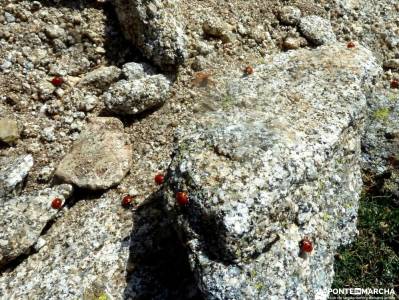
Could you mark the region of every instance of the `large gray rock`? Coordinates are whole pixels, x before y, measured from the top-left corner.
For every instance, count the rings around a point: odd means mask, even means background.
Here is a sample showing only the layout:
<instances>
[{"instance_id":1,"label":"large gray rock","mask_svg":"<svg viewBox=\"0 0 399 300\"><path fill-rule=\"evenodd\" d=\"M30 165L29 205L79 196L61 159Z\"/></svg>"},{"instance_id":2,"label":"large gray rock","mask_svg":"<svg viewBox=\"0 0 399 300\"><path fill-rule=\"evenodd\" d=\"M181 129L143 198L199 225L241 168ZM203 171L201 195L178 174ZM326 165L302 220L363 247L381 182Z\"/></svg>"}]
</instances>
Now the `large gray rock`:
<instances>
[{"instance_id":1,"label":"large gray rock","mask_svg":"<svg viewBox=\"0 0 399 300\"><path fill-rule=\"evenodd\" d=\"M124 133L123 125L121 121L115 118L107 117L90 118L86 129L81 134L78 140L74 143L70 152L63 159L56 170L55 175L67 183L72 183L82 188L86 188L94 190L101 189L106 189L116 185L122 180L129 170L132 160L132 147L128 135Z\"/></svg>"},{"instance_id":2,"label":"large gray rock","mask_svg":"<svg viewBox=\"0 0 399 300\"><path fill-rule=\"evenodd\" d=\"M2 198L6 198L10 196L14 195L20 191L21 185L24 180L28 174L33 165L33 157L30 155L26 155L15 158L0 157L0 203Z\"/></svg>"},{"instance_id":3,"label":"large gray rock","mask_svg":"<svg viewBox=\"0 0 399 300\"><path fill-rule=\"evenodd\" d=\"M144 55L159 67L167 69L183 63L187 56L186 43L186 37L179 19L179 0L151 0L147 1L137 0L115 0L114 3L119 20L125 35L132 42L134 46L141 50Z\"/></svg>"},{"instance_id":4,"label":"large gray rock","mask_svg":"<svg viewBox=\"0 0 399 300\"><path fill-rule=\"evenodd\" d=\"M269 64L256 67L253 75L243 78L239 72L225 80L227 90L219 97L220 111L204 113L189 125L180 129L177 137L178 145L168 172L165 194L168 211L176 220L177 229L188 247L191 266L197 277L199 287L207 299L280 299L289 298L312 299L316 297L327 298L325 291L331 286L333 275L333 255L338 246L350 243L356 234L356 221L361 182L359 162L361 133L365 116L366 96L371 90L370 85L380 71L371 52L364 48L349 49L343 44L334 44L311 51L301 50L284 53L268 59ZM308 256L300 252L299 242L306 237L313 241L314 249ZM176 203L175 194L183 190L189 194L189 204L181 207Z\"/></svg>"},{"instance_id":5,"label":"large gray rock","mask_svg":"<svg viewBox=\"0 0 399 300\"><path fill-rule=\"evenodd\" d=\"M49 188L32 195L24 195L10 199L0 203L0 266L1 266L23 254L29 251L31 247L37 242L47 223L56 217L58 210L51 207L52 200L57 197L64 202L72 193L72 185L61 185L53 188ZM2 296L0 291L0 297Z\"/></svg>"}]
</instances>

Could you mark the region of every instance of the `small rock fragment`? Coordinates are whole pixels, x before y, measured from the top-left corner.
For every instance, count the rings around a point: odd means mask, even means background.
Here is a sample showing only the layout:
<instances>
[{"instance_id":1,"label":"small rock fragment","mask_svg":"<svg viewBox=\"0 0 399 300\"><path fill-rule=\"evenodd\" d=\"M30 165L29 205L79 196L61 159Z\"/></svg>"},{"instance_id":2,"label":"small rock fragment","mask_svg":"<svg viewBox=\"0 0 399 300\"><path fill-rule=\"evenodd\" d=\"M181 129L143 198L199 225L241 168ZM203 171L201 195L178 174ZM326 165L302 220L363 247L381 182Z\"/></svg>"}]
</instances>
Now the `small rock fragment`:
<instances>
[{"instance_id":1,"label":"small rock fragment","mask_svg":"<svg viewBox=\"0 0 399 300\"><path fill-rule=\"evenodd\" d=\"M312 15L301 18L299 28L302 33L308 40L316 45L321 45L336 42L336 37L332 29L332 27L329 21L316 15Z\"/></svg>"},{"instance_id":2,"label":"small rock fragment","mask_svg":"<svg viewBox=\"0 0 399 300\"><path fill-rule=\"evenodd\" d=\"M106 89L110 84L118 80L119 77L121 73L120 69L114 66L110 66L108 67L105 66L98 68L86 74L85 75L79 83L79 86L91 86L99 89L102 90Z\"/></svg>"},{"instance_id":3,"label":"small rock fragment","mask_svg":"<svg viewBox=\"0 0 399 300\"><path fill-rule=\"evenodd\" d=\"M38 90L40 99L45 100L46 100L50 99L56 88L50 81L46 80L42 80L39 84L38 86Z\"/></svg>"},{"instance_id":4,"label":"small rock fragment","mask_svg":"<svg viewBox=\"0 0 399 300\"><path fill-rule=\"evenodd\" d=\"M9 144L11 144L15 142L19 139L20 135L20 129L17 121L12 119L6 118L0 118L0 141Z\"/></svg>"},{"instance_id":5,"label":"small rock fragment","mask_svg":"<svg viewBox=\"0 0 399 300\"><path fill-rule=\"evenodd\" d=\"M154 75L131 81L121 80L112 85L108 91L103 96L106 107L113 112L126 115L133 115L163 104L166 100L168 96L170 88L170 82L164 75Z\"/></svg>"},{"instance_id":6,"label":"small rock fragment","mask_svg":"<svg viewBox=\"0 0 399 300\"><path fill-rule=\"evenodd\" d=\"M298 24L301 17L301 12L297 7L289 6L284 6L280 11L278 16L281 23L285 24L286 25L294 25Z\"/></svg>"},{"instance_id":7,"label":"small rock fragment","mask_svg":"<svg viewBox=\"0 0 399 300\"><path fill-rule=\"evenodd\" d=\"M55 127L47 127L42 130L41 136L44 141L51 142L55 141L56 138L54 132Z\"/></svg>"},{"instance_id":8,"label":"small rock fragment","mask_svg":"<svg viewBox=\"0 0 399 300\"><path fill-rule=\"evenodd\" d=\"M228 43L226 42L231 42L233 38L232 35L231 29L229 25L221 20L216 18L210 18L204 22L202 28L204 32L205 35L221 39L223 42Z\"/></svg>"},{"instance_id":9,"label":"small rock fragment","mask_svg":"<svg viewBox=\"0 0 399 300\"><path fill-rule=\"evenodd\" d=\"M151 66L145 63L140 63L130 62L125 64L124 64L122 68L122 73L126 79L131 80L140 79L149 75L155 75L155 72Z\"/></svg>"},{"instance_id":10,"label":"small rock fragment","mask_svg":"<svg viewBox=\"0 0 399 300\"><path fill-rule=\"evenodd\" d=\"M64 36L65 34L65 30L61 27L57 25L49 25L44 28L44 33L45 31L46 36L52 39L60 38Z\"/></svg>"},{"instance_id":11,"label":"small rock fragment","mask_svg":"<svg viewBox=\"0 0 399 300\"><path fill-rule=\"evenodd\" d=\"M288 37L284 40L283 45L284 49L291 50L300 48L304 43L304 39L302 38ZM305 41L306 43L306 40Z\"/></svg>"},{"instance_id":12,"label":"small rock fragment","mask_svg":"<svg viewBox=\"0 0 399 300\"><path fill-rule=\"evenodd\" d=\"M63 159L56 170L55 175L65 182L72 183L82 188L86 188L94 190L106 189L116 185L122 180L129 170L132 158L132 147L130 143L129 138L123 131L123 125L121 121L115 118L107 117L90 118L87 127L81 134L78 140L74 143L70 152Z\"/></svg>"},{"instance_id":13,"label":"small rock fragment","mask_svg":"<svg viewBox=\"0 0 399 300\"><path fill-rule=\"evenodd\" d=\"M78 104L78 109L81 111L85 112L89 112L93 110L96 106L98 102L98 100L96 96L92 95L86 95Z\"/></svg>"},{"instance_id":14,"label":"small rock fragment","mask_svg":"<svg viewBox=\"0 0 399 300\"><path fill-rule=\"evenodd\" d=\"M28 174L33 165L33 159L31 155L24 155L26 156L21 156L15 159L6 157L0 158L0 198L7 197L16 193L19 192L20 186L23 181Z\"/></svg>"}]
</instances>

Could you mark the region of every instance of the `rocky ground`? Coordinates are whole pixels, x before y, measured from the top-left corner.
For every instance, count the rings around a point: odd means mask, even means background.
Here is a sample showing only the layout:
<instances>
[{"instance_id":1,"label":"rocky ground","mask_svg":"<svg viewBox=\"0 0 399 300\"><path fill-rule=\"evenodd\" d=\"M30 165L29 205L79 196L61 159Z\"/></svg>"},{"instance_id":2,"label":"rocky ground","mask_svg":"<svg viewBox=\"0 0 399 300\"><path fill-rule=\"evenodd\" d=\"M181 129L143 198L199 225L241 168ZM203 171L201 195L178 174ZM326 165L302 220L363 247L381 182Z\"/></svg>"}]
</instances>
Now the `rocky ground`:
<instances>
[{"instance_id":1,"label":"rocky ground","mask_svg":"<svg viewBox=\"0 0 399 300\"><path fill-rule=\"evenodd\" d=\"M315 296L315 289L331 285L333 257L336 247L350 241L355 233L357 197L360 191L359 158L364 182L371 191L381 191L399 199L399 99L399 5L396 0L360 2L355 0L289 1L217 1L155 0L143 2L134 0L90 1L36 1L2 0L0 9L0 299L192 299L262 299ZM216 251L216 258L203 249L210 231L198 233L194 221L200 217L196 209L188 210L186 220L174 206L174 193L179 190L199 194L189 200L197 204L223 193L211 208L205 205L205 215L230 216L217 224L205 221L216 233L214 239L227 238L225 245ZM236 200L237 194L270 193L273 205L282 209L271 213L264 232L254 224L263 222L264 206ZM309 257L287 256L284 252L295 252L304 233L319 241L315 254ZM289 262L292 266L286 277L273 276L273 272L252 274L246 268L265 268L270 260L278 262L275 273L280 273ZM262 255L252 258L253 248L228 257L230 253L254 243ZM302 267L323 275L318 281L296 272ZM247 156L255 161L260 173L248 173L251 167L240 159ZM257 174L269 179L270 188L266 188L253 178ZM336 207L327 200L331 194L343 194ZM154 176L160 173L166 176L164 185L156 184ZM133 202L126 208L120 204L127 194ZM217 202L224 197L232 201L230 206ZM266 276L275 289L270 291L264 283ZM269 154L277 163L258 159ZM344 220L340 228L328 218ZM348 228L348 237L337 234L343 228ZM326 242L327 233L334 237L332 242ZM237 178L245 185L235 188ZM315 188L314 181L327 181ZM192 139L186 147L183 137ZM246 223L251 230L236 225ZM283 176L286 166L290 175Z\"/></svg>"}]
</instances>

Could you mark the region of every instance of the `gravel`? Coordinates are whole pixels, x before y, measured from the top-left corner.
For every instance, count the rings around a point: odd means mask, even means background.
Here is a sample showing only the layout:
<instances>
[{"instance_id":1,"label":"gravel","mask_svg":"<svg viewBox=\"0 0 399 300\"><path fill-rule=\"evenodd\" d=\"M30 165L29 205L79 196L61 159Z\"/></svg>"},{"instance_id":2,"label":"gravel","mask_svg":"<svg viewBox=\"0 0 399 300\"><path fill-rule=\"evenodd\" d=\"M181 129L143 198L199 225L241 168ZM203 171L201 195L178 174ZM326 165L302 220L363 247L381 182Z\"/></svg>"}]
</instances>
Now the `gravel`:
<instances>
[{"instance_id":1,"label":"gravel","mask_svg":"<svg viewBox=\"0 0 399 300\"><path fill-rule=\"evenodd\" d=\"M289 3L279 0L268 1L244 0L223 1L215 0L86 1L82 0L57 1L3 0L0 9L0 118L13 123L12 142L0 141L1 170L8 166L1 179L16 174L6 193L7 210L0 210L10 223L14 233L4 253L0 278L0 298L41 299L96 299L100 298L127 299L136 297L185 299L200 298L210 294L210 283L220 279L219 272L204 284L193 277L197 269L191 258L196 255L191 244L182 245L171 225L177 223L173 214L165 214L163 200L153 196L161 187L155 184L154 176L159 173L166 174L179 133L212 112L220 115L220 131L240 116L246 116L246 110L259 110L255 93L259 88L244 89L245 95L238 97L239 90L226 91L232 85L250 87L249 82L258 78L262 88L281 90L276 86L265 86L257 76L263 74L265 80L272 76L261 71L277 57L299 56L315 46L335 49L337 40L348 61L347 65L359 69L349 57L356 58L370 50L384 68L382 76L375 79L374 97L367 97L367 107L363 106L366 126L362 138L361 165L365 182L377 182L376 193L390 193L394 202L398 197L398 177L397 166L398 90L391 88L391 81L399 76L395 62L399 57L399 42L397 18L399 7L396 0L358 2L346 0L328 1L295 0ZM275 290L282 294L289 282L307 274L326 274L309 279L309 286L331 282L332 248L323 248L326 240L322 236L315 244L315 253L300 261L295 255L281 258L284 262L255 270L258 278L271 271L269 278L276 283ZM34 199L43 191L55 191L62 179L85 189L76 189L60 211L50 210L47 196L42 199L45 209L35 207L25 212L34 217L32 221L24 212L29 202L20 199ZM279 252L296 253L302 235L300 224L276 233L283 237L261 256L263 262L277 261ZM283 70L283 63L279 72L294 83L311 75L323 59L316 61L306 56L298 68ZM303 89L288 94L281 91L281 101L274 106L279 107L288 99L292 102L285 112L275 114L274 119L300 107ZM323 189L336 189L338 177L348 179L340 183L346 192L349 178L332 165L324 165L327 170L336 170ZM365 73L353 73L348 80L352 85L340 82L349 91L356 90L356 95L347 104L355 105L354 99L370 92L353 83ZM251 205L236 207L241 215L228 218L229 229L234 230L239 219L252 214ZM86 130L93 127L90 120L110 118L117 129ZM310 199L316 206L301 207L304 225L313 216L317 222L323 219L312 215L319 202ZM299 261L305 274L277 280L275 274L287 274L297 266ZM315 100L321 102L343 87L331 84ZM351 197L354 210L343 207L339 221L356 214L356 197ZM119 202L130 192L135 199L131 209L122 209ZM334 57L325 72L338 70L347 68ZM117 173L103 174L95 167L102 162ZM222 158L227 149L232 136L228 135L223 141L227 146L217 148ZM316 83L305 91L316 93L323 82L308 80ZM232 104L241 108L229 116L222 113L232 108ZM255 283L249 279L242 292L253 289ZM263 106L273 100L277 94L271 91ZM54 175L63 164L66 177ZM89 149L106 160L96 160L88 153ZM353 182L358 181L358 168L353 166ZM317 229L314 233L335 229L334 225ZM299 126L295 115L288 130ZM345 153L344 165L355 161ZM356 44L354 49L345 49L349 40ZM233 268L225 274L240 274L240 270ZM11 232L3 223L0 233ZM233 276L229 284L242 281ZM308 122L317 122L317 112ZM37 214L47 210L42 221ZM62 80L62 84L54 84L56 76ZM194 139L192 147L198 147L200 141ZM107 189L96 191L85 188L90 187ZM356 139L349 137L340 146ZM210 260L209 265L218 265L217 260ZM77 172L80 166L85 166L85 172ZM209 189L221 187L218 181ZM213 293L220 293L220 287L216 286ZM355 229L351 227L346 232L351 235ZM287 294L288 299L300 296ZM240 98L239 106L232 100ZM217 118L211 117L208 126ZM306 137L313 132L309 127Z\"/></svg>"}]
</instances>

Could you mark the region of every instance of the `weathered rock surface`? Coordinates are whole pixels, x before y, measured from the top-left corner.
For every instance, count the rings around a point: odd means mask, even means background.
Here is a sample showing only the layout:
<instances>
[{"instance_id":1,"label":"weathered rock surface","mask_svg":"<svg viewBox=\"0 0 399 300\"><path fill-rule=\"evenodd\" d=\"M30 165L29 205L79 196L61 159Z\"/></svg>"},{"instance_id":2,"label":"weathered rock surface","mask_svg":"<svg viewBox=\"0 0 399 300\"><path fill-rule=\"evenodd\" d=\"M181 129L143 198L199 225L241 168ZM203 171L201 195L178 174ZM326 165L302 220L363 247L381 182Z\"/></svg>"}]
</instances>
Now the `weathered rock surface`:
<instances>
[{"instance_id":1,"label":"weathered rock surface","mask_svg":"<svg viewBox=\"0 0 399 300\"><path fill-rule=\"evenodd\" d=\"M125 35L145 56L158 66L164 69L168 69L175 66L183 63L187 55L186 44L186 37L179 19L179 0L152 0L148 1L132 0L116 0L114 3L117 14Z\"/></svg>"},{"instance_id":2,"label":"weathered rock surface","mask_svg":"<svg viewBox=\"0 0 399 300\"><path fill-rule=\"evenodd\" d=\"M149 65L145 63L140 63L130 62L125 64L124 64L122 68L122 73L124 77L128 80L134 80L143 78L149 75L155 75L155 72L153 68Z\"/></svg>"},{"instance_id":3,"label":"weathered rock surface","mask_svg":"<svg viewBox=\"0 0 399 300\"><path fill-rule=\"evenodd\" d=\"M107 67L101 67L94 70L86 74L85 75L79 83L79 86L87 87L91 86L100 90L104 90L106 88L112 83L118 80L119 77L121 73L120 69L114 66L111 66Z\"/></svg>"},{"instance_id":4,"label":"weathered rock surface","mask_svg":"<svg viewBox=\"0 0 399 300\"><path fill-rule=\"evenodd\" d=\"M54 219L58 211L51 207L51 203L54 198L60 198L63 202L72 194L72 186L66 184L46 189L34 195L23 195L0 202L0 266L16 258L20 255L26 253L37 241L46 225L50 220ZM0 286L0 298L2 298L2 289Z\"/></svg>"},{"instance_id":5,"label":"weathered rock surface","mask_svg":"<svg viewBox=\"0 0 399 300\"><path fill-rule=\"evenodd\" d=\"M399 94L394 90L377 92L374 97L368 99L368 116L366 124L366 129L362 141L362 167L366 174L372 175L381 180L381 187L375 186L372 188L381 188L383 193L388 195L392 195L399 199Z\"/></svg>"},{"instance_id":6,"label":"weathered rock surface","mask_svg":"<svg viewBox=\"0 0 399 300\"><path fill-rule=\"evenodd\" d=\"M297 7L291 6L284 6L280 11L278 16L281 23L288 25L295 25L299 23L301 16L301 12Z\"/></svg>"},{"instance_id":7,"label":"weathered rock surface","mask_svg":"<svg viewBox=\"0 0 399 300\"><path fill-rule=\"evenodd\" d=\"M103 96L104 101L107 108L115 113L127 115L133 115L161 105L167 100L169 93L171 83L164 75L152 75L150 76L146 76L139 79L129 80L121 80L112 85L109 89ZM134 77L134 75L126 70L125 71L130 77Z\"/></svg>"},{"instance_id":8,"label":"weathered rock surface","mask_svg":"<svg viewBox=\"0 0 399 300\"><path fill-rule=\"evenodd\" d=\"M13 270L0 276L0 299L97 299L101 296L110 299L122 299L123 292L126 282L126 262L128 258L129 243L128 238L132 228L132 214L120 207L120 199L105 195L97 199L89 199L80 201L62 215L46 234L40 237L40 250L36 253L32 254ZM31 206L36 205L33 213L38 214L57 213L49 207L48 199L43 197L39 203L33 202ZM16 234L14 241L21 242ZM25 228L20 228L19 235ZM28 201L20 204L28 205Z\"/></svg>"},{"instance_id":9,"label":"weathered rock surface","mask_svg":"<svg viewBox=\"0 0 399 300\"><path fill-rule=\"evenodd\" d=\"M116 185L122 180L129 170L132 159L132 147L130 143L129 138L124 132L122 122L115 118L101 117L97 117L89 120L87 127L81 134L78 140L74 143L70 152L63 159L56 170L55 175L66 182L75 184L79 187L95 190L100 189L106 189Z\"/></svg>"},{"instance_id":10,"label":"weathered rock surface","mask_svg":"<svg viewBox=\"0 0 399 300\"><path fill-rule=\"evenodd\" d=\"M30 155L26 155L15 158L0 157L0 203L2 198L6 198L19 192L22 183L25 178L28 174L33 165L33 157Z\"/></svg>"},{"instance_id":11,"label":"weathered rock surface","mask_svg":"<svg viewBox=\"0 0 399 300\"><path fill-rule=\"evenodd\" d=\"M373 80L381 72L371 52L364 48L349 49L343 44L334 44L311 51L305 50L292 51L267 59L269 64L257 66L252 76L243 77L238 73L226 79L226 91L218 100L221 110L203 114L190 126L180 129L178 136L178 146L168 173L165 194L171 216L176 216L176 225L189 249L190 263L198 279L198 285L207 299L270 299L327 297L323 292L331 286L333 275L333 255L338 246L349 243L356 234L356 223L359 193L362 185L359 166L360 138L365 114L366 98ZM314 250L309 256L300 255L299 243L306 235L314 242ZM179 191L186 191L189 196L189 205L182 207L176 204L175 195Z\"/></svg>"},{"instance_id":12,"label":"weathered rock surface","mask_svg":"<svg viewBox=\"0 0 399 300\"><path fill-rule=\"evenodd\" d=\"M302 33L308 40L316 45L321 45L330 43L334 43L336 41L336 37L334 33L331 25L329 21L320 17L315 15L312 15L301 18L299 28Z\"/></svg>"},{"instance_id":13,"label":"weathered rock surface","mask_svg":"<svg viewBox=\"0 0 399 300\"><path fill-rule=\"evenodd\" d=\"M0 118L0 142L5 142L3 143L11 144L15 142L20 136L20 129L16 120L5 118Z\"/></svg>"}]
</instances>

